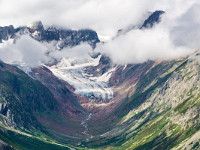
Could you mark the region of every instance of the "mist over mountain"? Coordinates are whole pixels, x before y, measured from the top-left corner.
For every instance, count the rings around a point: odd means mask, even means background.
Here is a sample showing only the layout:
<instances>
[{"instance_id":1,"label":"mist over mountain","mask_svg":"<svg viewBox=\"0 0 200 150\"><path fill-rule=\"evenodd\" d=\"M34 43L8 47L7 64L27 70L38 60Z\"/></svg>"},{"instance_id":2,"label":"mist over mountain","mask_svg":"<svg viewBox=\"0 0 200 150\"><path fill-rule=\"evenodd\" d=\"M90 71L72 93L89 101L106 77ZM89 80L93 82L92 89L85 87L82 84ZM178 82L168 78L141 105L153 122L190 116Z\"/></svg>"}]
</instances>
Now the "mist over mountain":
<instances>
[{"instance_id":1,"label":"mist over mountain","mask_svg":"<svg viewBox=\"0 0 200 150\"><path fill-rule=\"evenodd\" d=\"M129 26L128 28L122 29L118 33L118 34L122 33L122 36L118 35L114 39L110 41L105 44L100 44L97 51L100 51L111 57L112 60L116 63L122 64L131 63L142 63L149 60L170 60L170 59L183 57L199 49L199 44L194 41L197 41L196 36L198 33L199 24L197 20L194 16L196 15L193 13L199 10L196 10L196 5L194 5L185 12L176 18L172 17L174 10L166 11L163 15L163 11L161 11L161 16L158 15L159 11L155 11L152 15L150 15L148 19L144 21L144 24L138 27L136 26ZM158 24L148 23L148 21L154 21L159 19L160 24ZM188 20L188 16L193 16L191 17ZM187 21L190 20L190 22Z\"/></svg>"}]
</instances>

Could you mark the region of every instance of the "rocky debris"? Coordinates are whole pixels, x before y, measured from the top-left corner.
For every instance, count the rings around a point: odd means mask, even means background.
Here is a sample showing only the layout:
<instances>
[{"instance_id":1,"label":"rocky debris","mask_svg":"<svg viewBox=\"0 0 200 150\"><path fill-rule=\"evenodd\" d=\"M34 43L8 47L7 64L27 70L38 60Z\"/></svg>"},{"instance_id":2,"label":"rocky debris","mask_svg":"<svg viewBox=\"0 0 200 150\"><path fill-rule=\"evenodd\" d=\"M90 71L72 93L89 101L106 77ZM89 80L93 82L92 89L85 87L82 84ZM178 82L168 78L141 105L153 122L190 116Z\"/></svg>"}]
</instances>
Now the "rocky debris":
<instances>
[{"instance_id":1,"label":"rocky debris","mask_svg":"<svg viewBox=\"0 0 200 150\"><path fill-rule=\"evenodd\" d=\"M104 55L102 55L99 61L99 64L96 66L89 66L85 68L85 73L89 74L93 74L91 75L98 77L102 75L107 72L109 72L107 71L117 65L115 65L112 63L110 58Z\"/></svg>"},{"instance_id":2,"label":"rocky debris","mask_svg":"<svg viewBox=\"0 0 200 150\"><path fill-rule=\"evenodd\" d=\"M89 113L86 118L86 119L81 122L81 124L84 128L84 131L82 133L88 137L90 138L93 136L89 134L88 131L88 127L87 123L91 118L92 114L90 113Z\"/></svg>"}]
</instances>

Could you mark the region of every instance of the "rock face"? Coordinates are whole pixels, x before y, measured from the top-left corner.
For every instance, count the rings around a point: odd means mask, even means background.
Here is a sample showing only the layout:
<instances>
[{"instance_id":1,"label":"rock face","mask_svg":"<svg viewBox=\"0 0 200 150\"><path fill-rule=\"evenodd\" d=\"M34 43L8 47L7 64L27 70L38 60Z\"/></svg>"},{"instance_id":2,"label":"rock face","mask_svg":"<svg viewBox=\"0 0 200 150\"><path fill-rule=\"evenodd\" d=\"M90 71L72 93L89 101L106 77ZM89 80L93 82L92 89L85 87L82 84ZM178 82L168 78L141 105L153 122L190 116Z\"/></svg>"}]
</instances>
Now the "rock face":
<instances>
[{"instance_id":1,"label":"rock face","mask_svg":"<svg viewBox=\"0 0 200 150\"><path fill-rule=\"evenodd\" d=\"M11 24L10 26L0 27L0 42L1 44L2 40L8 40L10 38L14 38L15 33L15 29L14 28Z\"/></svg>"},{"instance_id":2,"label":"rock face","mask_svg":"<svg viewBox=\"0 0 200 150\"><path fill-rule=\"evenodd\" d=\"M149 17L149 18L144 21L144 23L141 28L152 28L154 24L159 23L161 18L161 14L162 15L166 12L162 11L156 11L152 13Z\"/></svg>"},{"instance_id":3,"label":"rock face","mask_svg":"<svg viewBox=\"0 0 200 150\"><path fill-rule=\"evenodd\" d=\"M1 140L0 141L0 149L3 150L15 150L7 144Z\"/></svg>"},{"instance_id":4,"label":"rock face","mask_svg":"<svg viewBox=\"0 0 200 150\"><path fill-rule=\"evenodd\" d=\"M84 42L85 42L89 44L95 49L96 43L100 42L98 38L97 33L93 31L88 29L75 31L73 30L59 30L53 27L51 27L44 31L43 35L45 35L40 39L43 40L47 41L51 41L55 40L60 42L58 42L58 47L61 49L68 46L70 47L78 45Z\"/></svg>"},{"instance_id":5,"label":"rock face","mask_svg":"<svg viewBox=\"0 0 200 150\"><path fill-rule=\"evenodd\" d=\"M55 41L53 40L57 41L57 46L60 50L61 49L65 47L72 47L80 44L85 42L86 43L90 44L94 49L96 45L96 43L100 42L99 40L96 32L92 30L86 29L78 30L62 29L58 29L55 27L50 27L46 29L45 30L41 21L36 21L38 22L34 22L26 27L19 27L15 28L12 26L0 27L0 42L2 42L2 40L8 40L9 38L14 39L12 38L16 39L19 36L24 34L28 34L36 40L41 41L48 41L46 42Z\"/></svg>"},{"instance_id":6,"label":"rock face","mask_svg":"<svg viewBox=\"0 0 200 150\"><path fill-rule=\"evenodd\" d=\"M113 38L116 38L121 35L123 35L131 31L132 30L139 28L140 29L149 29L153 27L153 26L161 21L161 16L166 12L159 10L156 11L152 13L151 14L144 22L141 27L137 27L134 25L129 25L128 27L118 30L116 37Z\"/></svg>"},{"instance_id":7,"label":"rock face","mask_svg":"<svg viewBox=\"0 0 200 150\"><path fill-rule=\"evenodd\" d=\"M3 124L11 128L26 128L28 129L37 128L42 130L41 126L34 116L33 113L39 112L50 111L56 110L57 105L53 96L47 88L37 81L36 81L29 77L29 76L19 69L13 66L8 65L2 62L0 62L0 117Z\"/></svg>"}]
</instances>

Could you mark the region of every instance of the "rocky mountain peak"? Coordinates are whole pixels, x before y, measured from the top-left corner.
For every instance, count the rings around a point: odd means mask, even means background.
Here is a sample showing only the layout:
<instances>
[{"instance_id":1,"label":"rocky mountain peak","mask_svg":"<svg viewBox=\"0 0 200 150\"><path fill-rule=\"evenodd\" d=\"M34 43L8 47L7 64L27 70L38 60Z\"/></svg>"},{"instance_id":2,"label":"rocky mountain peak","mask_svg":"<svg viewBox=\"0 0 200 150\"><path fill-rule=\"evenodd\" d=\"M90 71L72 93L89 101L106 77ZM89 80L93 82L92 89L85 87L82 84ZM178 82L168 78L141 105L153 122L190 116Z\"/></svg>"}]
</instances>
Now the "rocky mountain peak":
<instances>
[{"instance_id":1,"label":"rocky mountain peak","mask_svg":"<svg viewBox=\"0 0 200 150\"><path fill-rule=\"evenodd\" d=\"M41 21L36 21L34 22L33 22L27 26L29 28L33 30L40 30L38 31L44 30L44 29L43 25Z\"/></svg>"},{"instance_id":2,"label":"rocky mountain peak","mask_svg":"<svg viewBox=\"0 0 200 150\"><path fill-rule=\"evenodd\" d=\"M165 13L164 11L160 10L156 10L155 12L151 13L151 14L144 22L140 28L141 29L148 28L152 28L155 24L160 22L161 16L161 15ZM135 29L136 29L138 28L134 25L132 24L124 28L118 30L117 33L116 37L113 38L115 38L121 35L123 35Z\"/></svg>"},{"instance_id":3,"label":"rocky mountain peak","mask_svg":"<svg viewBox=\"0 0 200 150\"><path fill-rule=\"evenodd\" d=\"M8 37L13 37L15 32L15 30L13 26L11 25L8 26L0 27L0 42L1 44L2 40L7 40L10 38Z\"/></svg>"},{"instance_id":4,"label":"rocky mountain peak","mask_svg":"<svg viewBox=\"0 0 200 150\"><path fill-rule=\"evenodd\" d=\"M155 23L159 23L160 22L161 14L162 16L165 12L161 10L158 10L154 12L148 17L149 18L145 20L143 25L142 25L141 29L144 28L152 28Z\"/></svg>"},{"instance_id":5,"label":"rocky mountain peak","mask_svg":"<svg viewBox=\"0 0 200 150\"><path fill-rule=\"evenodd\" d=\"M50 27L46 29L45 30L41 21L37 21L32 23L27 26L23 26L15 28L11 25L10 26L0 27L0 42L1 44L2 40L14 39L17 37L21 37L19 36L27 34L29 35L34 39L38 41L47 41L45 42L57 41L58 48L61 49L65 47L71 47L76 46L82 43L88 43L93 48L95 48L96 44L96 43L100 42L100 41L96 32L90 29L70 30L72 29L61 29L57 27Z\"/></svg>"}]
</instances>

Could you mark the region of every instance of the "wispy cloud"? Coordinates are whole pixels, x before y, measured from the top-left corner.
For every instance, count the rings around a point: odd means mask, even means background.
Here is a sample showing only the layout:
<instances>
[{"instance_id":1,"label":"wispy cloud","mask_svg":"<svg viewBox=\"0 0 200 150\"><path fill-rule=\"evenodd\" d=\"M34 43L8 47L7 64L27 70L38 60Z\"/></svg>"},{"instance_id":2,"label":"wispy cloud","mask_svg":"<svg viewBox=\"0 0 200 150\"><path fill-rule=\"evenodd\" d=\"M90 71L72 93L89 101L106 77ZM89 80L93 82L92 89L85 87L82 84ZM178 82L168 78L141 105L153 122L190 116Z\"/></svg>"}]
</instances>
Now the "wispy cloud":
<instances>
[{"instance_id":1,"label":"wispy cloud","mask_svg":"<svg viewBox=\"0 0 200 150\"><path fill-rule=\"evenodd\" d=\"M53 24L67 28L91 28L95 30L100 34L107 35L113 35L117 30L126 26L132 24L136 25L142 23L145 15L147 15L147 12L161 7L161 5L165 0L161 3L160 0L98 0L57 0L59 1L51 0L36 0L32 1L22 0L0 0L0 25L6 25L10 24L19 25L26 25L26 24L34 21L41 20L46 25L51 25Z\"/></svg>"},{"instance_id":2,"label":"wispy cloud","mask_svg":"<svg viewBox=\"0 0 200 150\"><path fill-rule=\"evenodd\" d=\"M90 57L90 53L93 51L90 45L86 44L82 44L74 47L72 48L65 48L61 50L62 51L56 49L55 42L47 43L45 42L41 43L35 40L29 36L27 35L23 35L17 40L15 44L14 45L12 41L4 43L2 47L0 47L0 59L6 63L11 64L16 64L20 65L21 64L26 65L32 67L36 67L40 66L44 64L53 63L56 59L56 61L60 61L63 57L82 58L86 58Z\"/></svg>"},{"instance_id":3,"label":"wispy cloud","mask_svg":"<svg viewBox=\"0 0 200 150\"><path fill-rule=\"evenodd\" d=\"M0 48L0 54L1 52L0 59L7 63L12 64L19 64L24 63L29 66L34 67L38 66L48 61L48 58L46 56L47 49L44 45L33 39L27 35L23 35L19 40L17 40L16 44L14 44L11 42L7 42L4 46Z\"/></svg>"},{"instance_id":4,"label":"wispy cloud","mask_svg":"<svg viewBox=\"0 0 200 150\"><path fill-rule=\"evenodd\" d=\"M175 1L174 5L171 5L163 16L162 21L151 29L142 29L144 30L135 29L105 44L101 44L97 47L96 51L101 51L112 58L113 62L121 64L130 63L141 63L150 60L167 60L185 56L191 53L200 48L199 40L200 38L200 27L199 12L200 14L199 6L199 2L192 1L184 3L180 0Z\"/></svg>"}]
</instances>

